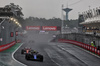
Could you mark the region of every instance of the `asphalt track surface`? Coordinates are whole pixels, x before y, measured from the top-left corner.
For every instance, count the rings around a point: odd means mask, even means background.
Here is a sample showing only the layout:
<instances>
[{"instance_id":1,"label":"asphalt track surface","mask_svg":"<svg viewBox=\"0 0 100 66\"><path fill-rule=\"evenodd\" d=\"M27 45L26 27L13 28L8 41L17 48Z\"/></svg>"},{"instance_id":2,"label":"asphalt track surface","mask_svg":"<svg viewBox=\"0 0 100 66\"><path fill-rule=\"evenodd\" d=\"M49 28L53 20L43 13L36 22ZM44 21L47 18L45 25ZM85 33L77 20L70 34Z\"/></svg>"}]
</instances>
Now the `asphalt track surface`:
<instances>
[{"instance_id":1,"label":"asphalt track surface","mask_svg":"<svg viewBox=\"0 0 100 66\"><path fill-rule=\"evenodd\" d=\"M99 58L88 53L79 48L74 45L65 43L52 42L48 42L52 39L52 35L46 34L47 35L43 34L38 35L40 34L35 34L33 35L28 35L27 38L24 38L24 43L14 55L15 59L21 62L22 63L27 65L28 66L100 66L100 58ZM28 61L25 59L25 55L21 55L21 49L25 47L30 47L35 50L37 51L44 56L44 60L43 62L33 61ZM33 41L35 42L32 42Z\"/></svg>"},{"instance_id":2,"label":"asphalt track surface","mask_svg":"<svg viewBox=\"0 0 100 66\"><path fill-rule=\"evenodd\" d=\"M0 52L0 66L22 66L22 64L20 64L14 60L12 56L14 55L12 55L15 50L21 45L22 45L22 43L18 43L16 44L10 48L2 52Z\"/></svg>"}]
</instances>

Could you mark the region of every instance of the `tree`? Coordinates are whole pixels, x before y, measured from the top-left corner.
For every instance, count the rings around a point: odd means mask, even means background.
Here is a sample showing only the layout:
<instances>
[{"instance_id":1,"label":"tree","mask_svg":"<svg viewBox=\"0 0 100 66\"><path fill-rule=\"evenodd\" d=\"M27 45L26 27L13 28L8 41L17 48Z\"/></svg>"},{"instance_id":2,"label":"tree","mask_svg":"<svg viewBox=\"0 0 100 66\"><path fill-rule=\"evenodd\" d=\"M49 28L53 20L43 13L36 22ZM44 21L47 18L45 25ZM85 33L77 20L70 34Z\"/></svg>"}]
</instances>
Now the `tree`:
<instances>
[{"instance_id":1,"label":"tree","mask_svg":"<svg viewBox=\"0 0 100 66\"><path fill-rule=\"evenodd\" d=\"M15 5L14 3L10 3L10 5L6 5L5 8L11 8L13 12L16 12L17 13L16 16L23 16L23 15L22 11L21 13L22 9L19 5Z\"/></svg>"}]
</instances>

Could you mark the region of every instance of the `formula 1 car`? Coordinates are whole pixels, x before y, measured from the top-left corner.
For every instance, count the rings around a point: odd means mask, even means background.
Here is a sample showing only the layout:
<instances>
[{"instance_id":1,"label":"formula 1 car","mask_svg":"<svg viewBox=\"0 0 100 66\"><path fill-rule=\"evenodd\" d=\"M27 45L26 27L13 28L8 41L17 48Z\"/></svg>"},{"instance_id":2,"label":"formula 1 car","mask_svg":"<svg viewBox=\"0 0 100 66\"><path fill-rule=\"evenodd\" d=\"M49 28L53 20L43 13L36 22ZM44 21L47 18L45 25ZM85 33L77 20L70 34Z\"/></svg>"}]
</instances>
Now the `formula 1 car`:
<instances>
[{"instance_id":1,"label":"formula 1 car","mask_svg":"<svg viewBox=\"0 0 100 66\"><path fill-rule=\"evenodd\" d=\"M43 62L43 55L42 55L35 51L32 51L30 52L25 55L25 59L28 60L40 61Z\"/></svg>"},{"instance_id":2,"label":"formula 1 car","mask_svg":"<svg viewBox=\"0 0 100 66\"><path fill-rule=\"evenodd\" d=\"M27 47L25 47L25 48L21 50L21 54L25 54L30 52L31 50L31 48Z\"/></svg>"},{"instance_id":3,"label":"formula 1 car","mask_svg":"<svg viewBox=\"0 0 100 66\"><path fill-rule=\"evenodd\" d=\"M34 41L32 40L30 40L29 43L34 43Z\"/></svg>"}]
</instances>

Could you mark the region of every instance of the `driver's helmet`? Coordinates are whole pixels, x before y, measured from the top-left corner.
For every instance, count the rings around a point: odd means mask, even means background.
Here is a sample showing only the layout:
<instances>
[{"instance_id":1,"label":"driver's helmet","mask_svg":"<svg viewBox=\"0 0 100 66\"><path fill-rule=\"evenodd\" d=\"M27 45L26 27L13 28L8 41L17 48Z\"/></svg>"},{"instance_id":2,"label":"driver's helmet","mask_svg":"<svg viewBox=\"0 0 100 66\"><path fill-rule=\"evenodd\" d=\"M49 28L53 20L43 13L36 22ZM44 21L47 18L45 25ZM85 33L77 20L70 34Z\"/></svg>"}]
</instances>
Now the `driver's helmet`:
<instances>
[{"instance_id":1,"label":"driver's helmet","mask_svg":"<svg viewBox=\"0 0 100 66\"><path fill-rule=\"evenodd\" d=\"M24 47L24 49L27 49L27 47Z\"/></svg>"},{"instance_id":2,"label":"driver's helmet","mask_svg":"<svg viewBox=\"0 0 100 66\"><path fill-rule=\"evenodd\" d=\"M32 49L30 47L26 47L23 49Z\"/></svg>"},{"instance_id":3,"label":"driver's helmet","mask_svg":"<svg viewBox=\"0 0 100 66\"><path fill-rule=\"evenodd\" d=\"M34 50L30 53L36 53L36 51Z\"/></svg>"}]
</instances>

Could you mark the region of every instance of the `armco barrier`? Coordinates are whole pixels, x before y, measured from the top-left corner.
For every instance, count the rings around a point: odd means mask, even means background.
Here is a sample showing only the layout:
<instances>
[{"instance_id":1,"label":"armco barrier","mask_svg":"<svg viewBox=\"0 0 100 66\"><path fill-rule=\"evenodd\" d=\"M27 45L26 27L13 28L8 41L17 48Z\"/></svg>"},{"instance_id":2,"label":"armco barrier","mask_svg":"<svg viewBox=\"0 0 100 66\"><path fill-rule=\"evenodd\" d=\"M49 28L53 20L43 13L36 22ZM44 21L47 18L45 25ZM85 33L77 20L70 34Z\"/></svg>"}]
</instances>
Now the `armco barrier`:
<instances>
[{"instance_id":1,"label":"armco barrier","mask_svg":"<svg viewBox=\"0 0 100 66\"><path fill-rule=\"evenodd\" d=\"M79 46L83 48L96 54L100 56L100 50L97 50L97 48L92 46L88 44L84 44L84 43L72 40L60 39L57 40L60 42L61 42L73 44Z\"/></svg>"},{"instance_id":2,"label":"armco barrier","mask_svg":"<svg viewBox=\"0 0 100 66\"><path fill-rule=\"evenodd\" d=\"M13 42L3 45L0 46L0 52L5 50L16 44L16 42L14 40Z\"/></svg>"}]
</instances>

